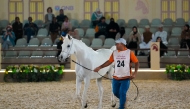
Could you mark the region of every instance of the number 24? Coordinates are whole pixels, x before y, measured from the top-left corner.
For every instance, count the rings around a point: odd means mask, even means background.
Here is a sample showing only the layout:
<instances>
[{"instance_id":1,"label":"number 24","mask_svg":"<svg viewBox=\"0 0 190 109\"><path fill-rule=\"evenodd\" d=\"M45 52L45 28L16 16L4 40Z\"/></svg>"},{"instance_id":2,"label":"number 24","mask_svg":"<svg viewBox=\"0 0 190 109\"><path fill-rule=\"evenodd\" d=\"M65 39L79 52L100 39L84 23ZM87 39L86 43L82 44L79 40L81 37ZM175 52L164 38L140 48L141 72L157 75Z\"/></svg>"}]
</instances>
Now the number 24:
<instances>
[{"instance_id":1,"label":"number 24","mask_svg":"<svg viewBox=\"0 0 190 109\"><path fill-rule=\"evenodd\" d=\"M117 67L122 67L120 66L124 67L125 65L124 60L121 62L119 59L117 62Z\"/></svg>"}]
</instances>

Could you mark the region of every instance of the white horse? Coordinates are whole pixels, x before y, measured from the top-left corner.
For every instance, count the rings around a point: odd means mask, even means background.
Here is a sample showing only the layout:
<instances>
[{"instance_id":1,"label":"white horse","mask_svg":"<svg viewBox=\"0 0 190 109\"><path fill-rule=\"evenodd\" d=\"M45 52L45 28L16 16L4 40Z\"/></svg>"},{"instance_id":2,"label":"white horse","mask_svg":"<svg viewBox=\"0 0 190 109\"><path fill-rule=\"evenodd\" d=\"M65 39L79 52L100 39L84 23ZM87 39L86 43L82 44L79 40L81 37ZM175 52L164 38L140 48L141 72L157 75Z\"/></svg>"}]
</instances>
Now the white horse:
<instances>
[{"instance_id":1,"label":"white horse","mask_svg":"<svg viewBox=\"0 0 190 109\"><path fill-rule=\"evenodd\" d=\"M105 75L106 73L108 74L108 78L112 78L112 75L114 70L111 64L110 66L109 66L102 69L97 73L86 69L81 66L83 66L87 68L92 70L98 66L102 64L108 60L113 51L112 49L100 49L96 51L89 47L84 43L80 40L75 39L68 35L65 37L63 37L62 51L60 55L59 54L59 59L63 61L67 58L72 54L75 54L76 58L76 62L79 64L76 64L76 94L78 99L79 99L82 106L82 108L87 108L87 104L86 100L87 96L87 92L90 82L91 79L95 79L98 81L96 81L98 86L99 94L99 100L98 109L100 109L102 108L102 104L103 90L101 80L102 82L102 76L99 75ZM84 88L82 98L81 100L80 93L81 83L84 79ZM112 107L115 107L116 103L115 102L113 94L111 90L111 99ZM114 46L113 49L115 49Z\"/></svg>"}]
</instances>

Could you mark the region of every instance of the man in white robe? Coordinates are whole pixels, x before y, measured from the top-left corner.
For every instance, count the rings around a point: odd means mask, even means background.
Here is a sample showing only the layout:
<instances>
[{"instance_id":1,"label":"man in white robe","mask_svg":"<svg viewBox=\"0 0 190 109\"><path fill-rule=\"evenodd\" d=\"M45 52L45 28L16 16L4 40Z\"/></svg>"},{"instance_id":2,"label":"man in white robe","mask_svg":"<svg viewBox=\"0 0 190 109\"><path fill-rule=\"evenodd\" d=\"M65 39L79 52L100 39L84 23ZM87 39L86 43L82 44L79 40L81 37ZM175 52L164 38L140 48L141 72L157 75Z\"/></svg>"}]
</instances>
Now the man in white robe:
<instances>
[{"instance_id":1,"label":"man in white robe","mask_svg":"<svg viewBox=\"0 0 190 109\"><path fill-rule=\"evenodd\" d=\"M161 37L161 39L163 43L163 44L167 45L168 44L167 37L167 32L165 31L163 31L163 25L161 25L163 24L159 25L158 30L155 34L154 39L153 37L153 42L156 42L157 37Z\"/></svg>"}]
</instances>

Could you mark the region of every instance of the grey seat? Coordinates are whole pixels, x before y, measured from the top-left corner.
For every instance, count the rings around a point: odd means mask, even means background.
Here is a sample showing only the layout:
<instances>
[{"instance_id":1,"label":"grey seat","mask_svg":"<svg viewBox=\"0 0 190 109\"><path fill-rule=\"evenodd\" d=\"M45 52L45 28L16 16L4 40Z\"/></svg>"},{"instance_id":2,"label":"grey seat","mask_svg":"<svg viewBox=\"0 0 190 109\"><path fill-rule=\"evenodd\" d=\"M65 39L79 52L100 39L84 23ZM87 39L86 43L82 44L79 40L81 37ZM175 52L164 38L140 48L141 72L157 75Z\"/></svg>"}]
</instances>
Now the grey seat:
<instances>
[{"instance_id":1,"label":"grey seat","mask_svg":"<svg viewBox=\"0 0 190 109\"><path fill-rule=\"evenodd\" d=\"M20 38L22 39L18 39L16 43L15 47L25 47L27 44L27 42L25 38Z\"/></svg>"},{"instance_id":2,"label":"grey seat","mask_svg":"<svg viewBox=\"0 0 190 109\"><path fill-rule=\"evenodd\" d=\"M182 29L179 27L174 27L173 29L172 27L171 36L176 37L182 36L181 35Z\"/></svg>"},{"instance_id":3,"label":"grey seat","mask_svg":"<svg viewBox=\"0 0 190 109\"><path fill-rule=\"evenodd\" d=\"M16 58L17 56L17 51L6 51L4 59L5 58Z\"/></svg>"},{"instance_id":4,"label":"grey seat","mask_svg":"<svg viewBox=\"0 0 190 109\"><path fill-rule=\"evenodd\" d=\"M44 55L44 58L53 58L57 57L57 51L46 51Z\"/></svg>"},{"instance_id":5,"label":"grey seat","mask_svg":"<svg viewBox=\"0 0 190 109\"><path fill-rule=\"evenodd\" d=\"M91 21L87 19L85 19L81 21L80 26L82 28L87 27L85 28L89 28L91 25Z\"/></svg>"},{"instance_id":6,"label":"grey seat","mask_svg":"<svg viewBox=\"0 0 190 109\"><path fill-rule=\"evenodd\" d=\"M169 38L168 44L168 48L169 47L177 48L176 47L178 48L180 46L179 43L179 39L177 38Z\"/></svg>"},{"instance_id":7,"label":"grey seat","mask_svg":"<svg viewBox=\"0 0 190 109\"><path fill-rule=\"evenodd\" d=\"M78 20L74 19L71 19L70 21L72 25L72 27L77 28L79 27L79 23Z\"/></svg>"},{"instance_id":8,"label":"grey seat","mask_svg":"<svg viewBox=\"0 0 190 109\"><path fill-rule=\"evenodd\" d=\"M84 37L84 30L81 28L76 28L76 29L78 32L78 34L81 38Z\"/></svg>"},{"instance_id":9,"label":"grey seat","mask_svg":"<svg viewBox=\"0 0 190 109\"><path fill-rule=\"evenodd\" d=\"M43 51L33 51L31 57L32 58L42 58L43 56Z\"/></svg>"},{"instance_id":10,"label":"grey seat","mask_svg":"<svg viewBox=\"0 0 190 109\"><path fill-rule=\"evenodd\" d=\"M190 54L189 50L185 49L179 49L181 50L185 50L183 51L178 51L178 55L176 56L181 57L186 57L190 55Z\"/></svg>"},{"instance_id":11,"label":"grey seat","mask_svg":"<svg viewBox=\"0 0 190 109\"><path fill-rule=\"evenodd\" d=\"M49 46L52 46L53 43L51 39L49 38L44 38L41 43L41 46L47 46L45 47Z\"/></svg>"},{"instance_id":12,"label":"grey seat","mask_svg":"<svg viewBox=\"0 0 190 109\"><path fill-rule=\"evenodd\" d=\"M146 31L145 30L144 28L138 28L138 32L139 30L140 34L142 34Z\"/></svg>"},{"instance_id":13,"label":"grey seat","mask_svg":"<svg viewBox=\"0 0 190 109\"><path fill-rule=\"evenodd\" d=\"M88 46L90 46L90 40L86 38L82 38L82 42L83 42Z\"/></svg>"},{"instance_id":14,"label":"grey seat","mask_svg":"<svg viewBox=\"0 0 190 109\"><path fill-rule=\"evenodd\" d=\"M30 56L30 51L20 51L18 57L19 58L29 58Z\"/></svg>"},{"instance_id":15,"label":"grey seat","mask_svg":"<svg viewBox=\"0 0 190 109\"><path fill-rule=\"evenodd\" d=\"M174 23L172 19L170 18L166 18L165 20L164 18L163 25L166 26L173 26L173 22Z\"/></svg>"},{"instance_id":16,"label":"grey seat","mask_svg":"<svg viewBox=\"0 0 190 109\"><path fill-rule=\"evenodd\" d=\"M131 27L129 28L136 26L138 26L138 23L136 19L130 19L127 24L127 27Z\"/></svg>"},{"instance_id":17,"label":"grey seat","mask_svg":"<svg viewBox=\"0 0 190 109\"><path fill-rule=\"evenodd\" d=\"M178 18L177 17L175 26L184 26L185 24L185 22L184 18Z\"/></svg>"},{"instance_id":18,"label":"grey seat","mask_svg":"<svg viewBox=\"0 0 190 109\"><path fill-rule=\"evenodd\" d=\"M32 38L29 42L28 47L38 47L40 44L40 40L39 42L38 38Z\"/></svg>"},{"instance_id":19,"label":"grey seat","mask_svg":"<svg viewBox=\"0 0 190 109\"><path fill-rule=\"evenodd\" d=\"M156 18L154 19L153 19L151 23L151 27L157 27L162 23L160 19Z\"/></svg>"},{"instance_id":20,"label":"grey seat","mask_svg":"<svg viewBox=\"0 0 190 109\"><path fill-rule=\"evenodd\" d=\"M103 44L102 39L98 38L96 38L92 40L92 43L90 47L94 48L98 48L102 47Z\"/></svg>"},{"instance_id":21,"label":"grey seat","mask_svg":"<svg viewBox=\"0 0 190 109\"><path fill-rule=\"evenodd\" d=\"M150 30L154 35L157 31L157 28L150 28Z\"/></svg>"},{"instance_id":22,"label":"grey seat","mask_svg":"<svg viewBox=\"0 0 190 109\"><path fill-rule=\"evenodd\" d=\"M121 27L125 27L126 25L126 23L124 19L119 19L115 22Z\"/></svg>"},{"instance_id":23,"label":"grey seat","mask_svg":"<svg viewBox=\"0 0 190 109\"><path fill-rule=\"evenodd\" d=\"M39 30L37 34L37 37L47 37L48 35L48 30L46 28L43 28L39 29Z\"/></svg>"},{"instance_id":24,"label":"grey seat","mask_svg":"<svg viewBox=\"0 0 190 109\"><path fill-rule=\"evenodd\" d=\"M115 45L115 40L111 38L106 38L108 39L105 39L103 47L108 48L110 48Z\"/></svg>"},{"instance_id":25,"label":"grey seat","mask_svg":"<svg viewBox=\"0 0 190 109\"><path fill-rule=\"evenodd\" d=\"M143 27L144 29L145 26L150 24L149 20L147 19L141 19L139 23L139 27Z\"/></svg>"},{"instance_id":26,"label":"grey seat","mask_svg":"<svg viewBox=\"0 0 190 109\"><path fill-rule=\"evenodd\" d=\"M96 31L92 28L88 28L86 31L85 37L88 38L94 38L95 32Z\"/></svg>"},{"instance_id":27,"label":"grey seat","mask_svg":"<svg viewBox=\"0 0 190 109\"><path fill-rule=\"evenodd\" d=\"M128 37L131 32L133 30L130 28L125 28L125 33Z\"/></svg>"}]
</instances>

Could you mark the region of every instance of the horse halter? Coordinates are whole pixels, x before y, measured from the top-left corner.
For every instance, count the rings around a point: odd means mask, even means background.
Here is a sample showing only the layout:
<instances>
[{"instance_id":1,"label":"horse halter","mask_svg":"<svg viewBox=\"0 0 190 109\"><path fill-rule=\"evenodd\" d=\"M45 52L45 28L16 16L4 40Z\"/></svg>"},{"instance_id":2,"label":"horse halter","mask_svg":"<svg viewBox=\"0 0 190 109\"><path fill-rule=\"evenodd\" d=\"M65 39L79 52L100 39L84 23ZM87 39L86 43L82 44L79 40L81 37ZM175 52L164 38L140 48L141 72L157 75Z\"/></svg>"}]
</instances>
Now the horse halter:
<instances>
[{"instance_id":1,"label":"horse halter","mask_svg":"<svg viewBox=\"0 0 190 109\"><path fill-rule=\"evenodd\" d=\"M69 57L70 57L70 53L73 43L72 37L70 40L72 40L71 47L70 44L66 46L68 47L66 48L69 48L68 52L65 52L62 48L62 52L63 52L67 54L67 57L65 59Z\"/></svg>"}]
</instances>

